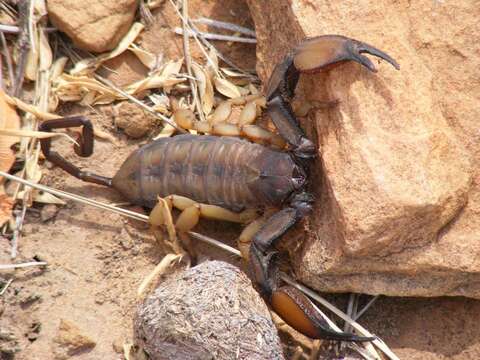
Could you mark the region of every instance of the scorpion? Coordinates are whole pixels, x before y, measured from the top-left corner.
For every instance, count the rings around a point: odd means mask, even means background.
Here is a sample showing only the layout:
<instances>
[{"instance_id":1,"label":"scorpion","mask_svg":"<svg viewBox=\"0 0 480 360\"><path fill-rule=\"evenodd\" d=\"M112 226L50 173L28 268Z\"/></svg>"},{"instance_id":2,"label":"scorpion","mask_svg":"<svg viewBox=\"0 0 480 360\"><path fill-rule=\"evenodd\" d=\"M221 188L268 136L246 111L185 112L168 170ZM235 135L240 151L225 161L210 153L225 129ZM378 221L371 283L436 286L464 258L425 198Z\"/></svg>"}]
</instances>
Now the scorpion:
<instances>
[{"instance_id":1,"label":"scorpion","mask_svg":"<svg viewBox=\"0 0 480 360\"><path fill-rule=\"evenodd\" d=\"M386 53L366 43L338 35L326 35L306 39L291 51L274 69L265 88L266 111L280 135L288 145L288 150L278 150L236 137L206 135L202 136L187 134L156 140L134 151L123 164L113 178L105 177L81 170L51 149L51 138L41 139L41 147L45 158L81 180L114 188L132 203L149 208L155 207L158 197L172 196L174 206L186 198L193 200L191 204L203 203L209 207L211 217L235 221L235 216L242 218L245 209L273 208L281 209L266 219L252 236L248 256L254 283L271 307L289 325L310 338L360 342L371 341L375 338L335 332L326 322L306 296L294 287L281 283L275 247L281 237L295 224L311 211L314 198L307 190L307 165L318 153L316 145L307 138L295 116L290 104L301 73L310 73L328 70L342 63L350 61L356 62L373 72L377 71L371 60L364 53L383 59L399 70L397 62ZM90 156L93 151L93 127L88 119L78 116L45 121L40 126L41 131L50 131L55 128L82 127L82 133L74 149L78 156ZM184 217L192 218L193 225L198 221L199 211L198 206L178 205Z\"/></svg>"}]
</instances>

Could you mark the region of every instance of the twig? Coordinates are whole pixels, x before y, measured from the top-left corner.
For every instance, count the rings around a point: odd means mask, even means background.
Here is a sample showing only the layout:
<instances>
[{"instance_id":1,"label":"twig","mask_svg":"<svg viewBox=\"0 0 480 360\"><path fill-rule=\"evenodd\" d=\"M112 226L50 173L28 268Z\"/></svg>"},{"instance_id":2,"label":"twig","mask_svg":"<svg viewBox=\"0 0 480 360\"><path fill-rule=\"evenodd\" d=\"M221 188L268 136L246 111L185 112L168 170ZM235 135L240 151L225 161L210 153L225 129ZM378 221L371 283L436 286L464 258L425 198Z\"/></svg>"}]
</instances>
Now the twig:
<instances>
[{"instance_id":1,"label":"twig","mask_svg":"<svg viewBox=\"0 0 480 360\"><path fill-rule=\"evenodd\" d=\"M347 308L347 314L350 318L354 319L355 316L357 311L359 298L358 294L354 293L350 293L349 300ZM347 333L351 333L352 329L349 323L345 322L343 331ZM340 345L340 349L343 349L349 344L345 343L341 343Z\"/></svg>"},{"instance_id":2,"label":"twig","mask_svg":"<svg viewBox=\"0 0 480 360\"><path fill-rule=\"evenodd\" d=\"M371 307L380 296L378 295L374 296L373 296L371 300L355 315L354 320L356 321Z\"/></svg>"},{"instance_id":3,"label":"twig","mask_svg":"<svg viewBox=\"0 0 480 360\"><path fill-rule=\"evenodd\" d=\"M0 292L0 296L4 296L3 295L6 291L13 281L14 278L13 277L9 279L5 284Z\"/></svg>"},{"instance_id":4,"label":"twig","mask_svg":"<svg viewBox=\"0 0 480 360\"><path fill-rule=\"evenodd\" d=\"M196 30L186 30L177 27L174 28L174 32L185 37L186 33L189 37L194 37L194 35L199 35L206 39L213 40L235 42L247 43L256 44L257 40L253 38L242 37L231 35L224 35L220 34L212 33L201 32Z\"/></svg>"},{"instance_id":5,"label":"twig","mask_svg":"<svg viewBox=\"0 0 480 360\"><path fill-rule=\"evenodd\" d=\"M318 340L314 340L312 344L311 351L309 358L309 360L318 360L319 356L320 349L322 344L322 341L317 339Z\"/></svg>"},{"instance_id":6,"label":"twig","mask_svg":"<svg viewBox=\"0 0 480 360\"><path fill-rule=\"evenodd\" d=\"M20 236L20 232L23 226L23 222L25 217L27 207L25 206L25 202L23 202L22 212L19 211L16 216L15 227L13 232L13 236L11 244L11 259L15 259L17 255L18 243Z\"/></svg>"},{"instance_id":7,"label":"twig","mask_svg":"<svg viewBox=\"0 0 480 360\"><path fill-rule=\"evenodd\" d=\"M20 27L13 25L0 24L0 32L4 33L15 34L19 34L21 30ZM48 27L44 29L47 33L59 31L56 28L52 27Z\"/></svg>"},{"instance_id":8,"label":"twig","mask_svg":"<svg viewBox=\"0 0 480 360\"><path fill-rule=\"evenodd\" d=\"M150 8L146 5L145 0L141 0L139 6L139 12L141 17L145 24L147 28L151 26L154 22L154 19L152 14Z\"/></svg>"},{"instance_id":9,"label":"twig","mask_svg":"<svg viewBox=\"0 0 480 360\"><path fill-rule=\"evenodd\" d=\"M241 257L241 253L239 250L232 247L224 243L206 236L189 230L188 234L197 239L201 241L217 247L240 257Z\"/></svg>"},{"instance_id":10,"label":"twig","mask_svg":"<svg viewBox=\"0 0 480 360\"><path fill-rule=\"evenodd\" d=\"M189 77L189 81L193 97L193 101L196 109L201 121L205 121L205 118L202 105L199 99L199 95L197 83L193 79L190 50L189 49L189 37L187 36L188 30L187 31L188 21L188 0L183 0L182 5L182 15L183 37L183 46L186 66Z\"/></svg>"},{"instance_id":11,"label":"twig","mask_svg":"<svg viewBox=\"0 0 480 360\"><path fill-rule=\"evenodd\" d=\"M288 276L282 273L281 278L287 283L295 287L307 295L312 298L344 320L349 322L350 324L360 335L369 337L374 336L369 332L362 326L349 317L344 313L331 304L326 300L305 286L298 283L293 280ZM399 358L388 348L384 342L377 337L373 342L376 346L386 354L390 359L395 360L399 360Z\"/></svg>"},{"instance_id":12,"label":"twig","mask_svg":"<svg viewBox=\"0 0 480 360\"><path fill-rule=\"evenodd\" d=\"M195 33L196 32L193 32L193 36L199 47L202 52L212 67L212 68L216 73L217 76L220 76L220 74L217 70L215 64L206 51ZM189 26L190 27L189 31L190 30L192 29L189 21L183 17L182 12L181 14L179 10L173 1L174 0L169 0L172 6L182 20L182 23L187 25L187 30Z\"/></svg>"},{"instance_id":13,"label":"twig","mask_svg":"<svg viewBox=\"0 0 480 360\"><path fill-rule=\"evenodd\" d=\"M0 170L0 175L10 180L12 180L39 190L44 191L63 198L80 202L96 207L111 211L119 214L125 216L138 220L145 222L148 222L148 216L143 215L136 212L121 208L116 207L108 204L103 203L77 195L68 193L60 190L53 189L43 185L34 183L32 182L7 173Z\"/></svg>"},{"instance_id":14,"label":"twig","mask_svg":"<svg viewBox=\"0 0 480 360\"><path fill-rule=\"evenodd\" d=\"M255 38L256 36L255 31L252 30L242 26L226 22L211 19L203 17L200 18L191 20L192 22L206 25L222 29L231 30L229 31L241 33Z\"/></svg>"},{"instance_id":15,"label":"twig","mask_svg":"<svg viewBox=\"0 0 480 360\"><path fill-rule=\"evenodd\" d=\"M351 317L352 317L352 315L354 304L356 298L356 294L354 293L350 293L349 300L347 308L347 315ZM346 332L350 331L350 327L348 323L349 322L345 322L344 327L344 332Z\"/></svg>"},{"instance_id":16,"label":"twig","mask_svg":"<svg viewBox=\"0 0 480 360\"><path fill-rule=\"evenodd\" d=\"M10 81L10 90L14 89L15 84L15 80L12 61L9 50L7 44L5 36L3 33L0 33L0 38L4 52L4 55L6 60L8 73Z\"/></svg>"},{"instance_id":17,"label":"twig","mask_svg":"<svg viewBox=\"0 0 480 360\"><path fill-rule=\"evenodd\" d=\"M196 40L204 44L208 49L215 49L217 56L227 64L236 70L244 74L248 77L255 79L257 79L258 78L254 75L255 71L251 72L251 73L246 71L242 69L238 66L232 61L224 55L217 49L206 39L200 34L200 32L193 23L190 22L189 24L192 30L194 30L194 36L198 35L199 40Z\"/></svg>"},{"instance_id":18,"label":"twig","mask_svg":"<svg viewBox=\"0 0 480 360\"><path fill-rule=\"evenodd\" d=\"M141 283L137 290L137 298L140 299L142 298L144 294L146 289L151 285L152 281L156 279L160 275L164 273L168 268L172 266L173 263L181 259L183 255L175 254L170 253L165 256L150 274L147 275Z\"/></svg>"},{"instance_id":19,"label":"twig","mask_svg":"<svg viewBox=\"0 0 480 360\"><path fill-rule=\"evenodd\" d=\"M42 262L44 261L40 262L31 262L15 264L0 264L0 270L9 270L14 269L31 267L38 266L44 266L48 265L47 262Z\"/></svg>"},{"instance_id":20,"label":"twig","mask_svg":"<svg viewBox=\"0 0 480 360\"><path fill-rule=\"evenodd\" d=\"M348 343L353 350L358 352L361 355L367 360L381 360L379 355L370 343L366 343L363 345L367 348L363 348L360 344L352 343ZM324 319L331 328L336 331L340 333L343 331L333 322L314 304L313 306L316 310ZM346 344L344 341L340 344Z\"/></svg>"},{"instance_id":21,"label":"twig","mask_svg":"<svg viewBox=\"0 0 480 360\"><path fill-rule=\"evenodd\" d=\"M178 126L178 125L169 119L133 96L119 88L110 81L102 77L97 74L93 74L95 78L104 84L110 87L117 92L142 108L157 118L163 121L173 127L181 133L186 133L186 131Z\"/></svg>"},{"instance_id":22,"label":"twig","mask_svg":"<svg viewBox=\"0 0 480 360\"><path fill-rule=\"evenodd\" d=\"M10 25L0 24L0 32L4 33L17 34L20 32L20 28L19 27L14 25Z\"/></svg>"},{"instance_id":23,"label":"twig","mask_svg":"<svg viewBox=\"0 0 480 360\"><path fill-rule=\"evenodd\" d=\"M3 58L0 54L0 89L4 91L5 91L4 81L3 80Z\"/></svg>"},{"instance_id":24,"label":"twig","mask_svg":"<svg viewBox=\"0 0 480 360\"><path fill-rule=\"evenodd\" d=\"M19 50L19 54L16 71L15 80L15 85L12 92L13 96L18 97L21 91L23 83L25 70L27 59L28 52L30 48L29 30L30 14L30 6L33 0L24 0L19 3L19 17L20 31L17 42Z\"/></svg>"},{"instance_id":25,"label":"twig","mask_svg":"<svg viewBox=\"0 0 480 360\"><path fill-rule=\"evenodd\" d=\"M35 0L31 0L33 1L30 1L29 11L28 22L28 33L30 46L31 50L35 53L37 52L36 38L36 34L34 32L35 25L33 19L34 21Z\"/></svg>"},{"instance_id":26,"label":"twig","mask_svg":"<svg viewBox=\"0 0 480 360\"><path fill-rule=\"evenodd\" d=\"M14 8L4 0L0 0L0 8L2 8L6 15L7 14L11 19L15 19L16 17L16 12Z\"/></svg>"}]
</instances>

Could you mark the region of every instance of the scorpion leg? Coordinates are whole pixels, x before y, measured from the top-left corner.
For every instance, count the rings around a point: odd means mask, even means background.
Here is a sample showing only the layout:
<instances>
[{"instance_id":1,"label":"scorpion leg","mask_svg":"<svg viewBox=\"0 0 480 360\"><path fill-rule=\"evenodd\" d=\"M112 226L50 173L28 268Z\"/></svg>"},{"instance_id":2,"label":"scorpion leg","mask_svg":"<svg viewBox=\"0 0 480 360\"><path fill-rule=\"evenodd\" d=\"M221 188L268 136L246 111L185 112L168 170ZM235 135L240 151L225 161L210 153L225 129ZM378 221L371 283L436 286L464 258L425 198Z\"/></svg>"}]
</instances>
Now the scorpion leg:
<instances>
[{"instance_id":1,"label":"scorpion leg","mask_svg":"<svg viewBox=\"0 0 480 360\"><path fill-rule=\"evenodd\" d=\"M366 53L384 59L398 70L400 66L392 57L380 50L365 43L339 35L327 35L308 39L303 42L298 46L279 64L274 69L266 87L267 111L279 132L290 145L295 155L302 158L313 158L316 154L316 147L305 135L294 115L290 104L301 72L311 72L327 70L346 61L354 61L366 67L373 72L377 71L372 61L362 54Z\"/></svg>"},{"instance_id":2,"label":"scorpion leg","mask_svg":"<svg viewBox=\"0 0 480 360\"><path fill-rule=\"evenodd\" d=\"M77 127L82 126L82 135L77 138L78 145L75 145L74 150L77 155L84 157L90 156L93 152L94 136L92 123L89 120L82 116L74 116L45 121L40 124L39 129L40 131L51 132L51 129ZM51 138L45 138L40 140L41 142L41 149L46 159L58 166L70 174L84 181L98 184L111 187L112 178L97 175L87 171L83 171L74 165L56 152L51 150Z\"/></svg>"},{"instance_id":3,"label":"scorpion leg","mask_svg":"<svg viewBox=\"0 0 480 360\"><path fill-rule=\"evenodd\" d=\"M254 221L257 216L257 211L254 209L248 209L241 212L236 212L214 205L199 203L193 200L183 196L173 195L169 195L164 199L167 205L170 209L174 207L181 211L181 212L175 224L175 228L181 232L187 232L194 228L198 224L200 217L215 220L226 221L245 224ZM163 216L159 214L160 218L157 222L163 223L165 221Z\"/></svg>"},{"instance_id":4,"label":"scorpion leg","mask_svg":"<svg viewBox=\"0 0 480 360\"><path fill-rule=\"evenodd\" d=\"M279 286L280 282L278 266L276 260L276 252L271 249L278 239L301 218L301 210L289 207L282 210L270 217L256 234L250 247L250 261L252 265L253 276L255 281L277 314L283 318L286 323L310 338L361 342L374 340L376 338L362 337L351 334L339 333L332 329L315 308L313 304L303 293L291 286Z\"/></svg>"},{"instance_id":5,"label":"scorpion leg","mask_svg":"<svg viewBox=\"0 0 480 360\"><path fill-rule=\"evenodd\" d=\"M271 144L279 148L284 148L286 144L283 138L277 134L271 132L257 125L251 124L232 124L224 122L213 124L206 121L194 121L196 122L184 123L179 124L179 126L187 130L194 130L202 133L206 133L219 136L224 136L245 137L250 140L262 144Z\"/></svg>"}]
</instances>

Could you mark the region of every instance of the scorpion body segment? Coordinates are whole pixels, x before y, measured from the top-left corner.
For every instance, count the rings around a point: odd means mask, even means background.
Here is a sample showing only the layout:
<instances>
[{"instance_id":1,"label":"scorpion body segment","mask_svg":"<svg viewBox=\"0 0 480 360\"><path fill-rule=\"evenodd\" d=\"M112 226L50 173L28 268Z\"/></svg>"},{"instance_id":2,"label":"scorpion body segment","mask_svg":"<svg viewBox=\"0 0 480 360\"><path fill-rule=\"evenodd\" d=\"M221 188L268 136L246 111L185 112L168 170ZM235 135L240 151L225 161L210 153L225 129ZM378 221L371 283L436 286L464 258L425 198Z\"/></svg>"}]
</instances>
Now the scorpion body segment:
<instances>
[{"instance_id":1,"label":"scorpion body segment","mask_svg":"<svg viewBox=\"0 0 480 360\"><path fill-rule=\"evenodd\" d=\"M305 174L302 168L295 163L291 155L285 152L276 151L266 147L240 139L227 137L180 135L170 138L159 139L137 150L129 156L112 180L112 186L133 203L152 208L155 205L159 196L164 197L174 194L187 197L201 203L216 205L238 211L246 208L279 207L297 190L304 186Z\"/></svg>"},{"instance_id":2,"label":"scorpion body segment","mask_svg":"<svg viewBox=\"0 0 480 360\"><path fill-rule=\"evenodd\" d=\"M293 112L290 104L301 72L325 71L346 61L355 61L375 73L376 67L363 53L370 54L385 60L399 70L398 64L387 54L365 43L339 35L327 35L308 39L295 47L273 71L266 89L266 112L289 147L287 151L276 151L260 145L229 137L184 135L158 140L139 149L128 158L112 179L81 170L50 149L50 138L41 139L42 150L46 158L77 178L93 183L114 187L133 203L149 207L154 207L158 196L181 195L191 202L184 210L177 222L185 225L185 229L198 218L202 207L216 205L236 211L249 208L270 207L282 208L263 222L251 223L251 244L247 253L255 285L277 313L290 325L307 336L344 341L370 341L374 339L335 332L325 321L308 298L293 287L281 285L275 246L285 233L310 211L314 199L306 190L306 162L319 154L316 145L306 137ZM40 130L45 131L60 127L83 126L83 138L79 139L76 153L82 156L89 156L93 149L93 128L87 119L78 117L45 121L40 126ZM231 213L220 218L236 222L236 215ZM197 130L207 132L211 130Z\"/></svg>"}]
</instances>

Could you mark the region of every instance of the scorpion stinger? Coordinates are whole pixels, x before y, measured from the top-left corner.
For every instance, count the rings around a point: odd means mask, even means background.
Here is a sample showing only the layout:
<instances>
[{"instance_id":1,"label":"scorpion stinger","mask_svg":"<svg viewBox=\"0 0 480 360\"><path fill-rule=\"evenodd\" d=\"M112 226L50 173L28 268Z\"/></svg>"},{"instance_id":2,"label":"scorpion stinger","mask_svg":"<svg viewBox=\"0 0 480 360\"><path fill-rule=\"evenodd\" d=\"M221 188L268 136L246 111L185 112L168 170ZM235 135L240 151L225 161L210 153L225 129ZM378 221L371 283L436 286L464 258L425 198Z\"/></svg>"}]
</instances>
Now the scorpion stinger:
<instances>
[{"instance_id":1,"label":"scorpion stinger","mask_svg":"<svg viewBox=\"0 0 480 360\"><path fill-rule=\"evenodd\" d=\"M273 71L266 87L267 111L278 130L292 148L293 153L299 158L311 158L316 156L316 147L305 135L294 115L290 104L301 72L315 72L329 69L347 61L355 61L366 67L372 72L376 72L375 66L363 53L371 54L387 61L398 70L400 66L392 57L380 50L368 44L339 35L326 35L308 39L301 43L276 66Z\"/></svg>"},{"instance_id":2,"label":"scorpion stinger","mask_svg":"<svg viewBox=\"0 0 480 360\"><path fill-rule=\"evenodd\" d=\"M71 117L67 117L46 121L40 124L39 131L47 132L51 132L51 129L77 127L82 126L82 135L78 136L77 141L78 145L75 145L74 149L77 155L84 157L88 157L93 153L94 139L93 127L90 121L82 116L75 116ZM97 175L87 171L83 171L74 165L56 152L51 150L51 138L45 138L40 140L41 144L41 149L47 160L58 166L75 177L84 181L98 184L110 187L112 186L112 179L104 176Z\"/></svg>"}]
</instances>

